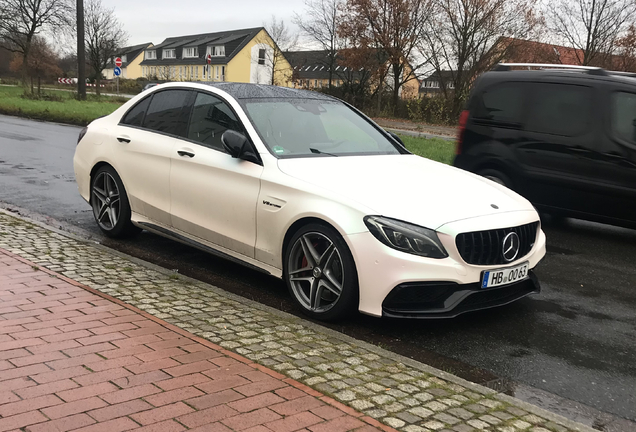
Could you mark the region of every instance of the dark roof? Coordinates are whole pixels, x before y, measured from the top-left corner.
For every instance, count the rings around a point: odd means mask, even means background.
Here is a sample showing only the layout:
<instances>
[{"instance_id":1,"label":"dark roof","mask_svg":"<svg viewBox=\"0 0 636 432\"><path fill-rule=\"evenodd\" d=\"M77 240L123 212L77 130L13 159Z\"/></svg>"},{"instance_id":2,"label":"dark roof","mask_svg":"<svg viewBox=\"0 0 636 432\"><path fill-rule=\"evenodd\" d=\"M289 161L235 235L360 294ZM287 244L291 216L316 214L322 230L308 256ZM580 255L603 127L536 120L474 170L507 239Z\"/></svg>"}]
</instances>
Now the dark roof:
<instances>
[{"instance_id":1,"label":"dark roof","mask_svg":"<svg viewBox=\"0 0 636 432\"><path fill-rule=\"evenodd\" d=\"M291 51L283 53L286 58L292 67L295 79L328 79L329 75L330 63L329 52L325 50L320 50L316 51ZM345 77L350 79L352 72L354 78L358 78L357 76L362 70L353 70L349 67L342 64L343 62L342 57L337 54L335 66L331 76L336 79Z\"/></svg>"},{"instance_id":2,"label":"dark roof","mask_svg":"<svg viewBox=\"0 0 636 432\"><path fill-rule=\"evenodd\" d=\"M116 56L119 57L126 55L127 61L122 64L122 68L124 68L138 56L143 53L146 48L152 44L150 43L146 43L137 45L121 48ZM115 66L110 64L109 67Z\"/></svg>"},{"instance_id":3,"label":"dark roof","mask_svg":"<svg viewBox=\"0 0 636 432\"><path fill-rule=\"evenodd\" d=\"M261 31L265 29L262 27L232 30L228 31L166 38L162 43L151 48L157 50L157 60L143 60L141 64L145 66L193 65L202 64L206 64L205 58L205 46L212 45L225 45L225 51L226 55L223 57L212 57L212 64L225 64L231 60L251 40ZM192 47L195 46L200 47L198 58L182 58L182 51L184 47ZM163 48L176 48L176 59L161 59L162 51Z\"/></svg>"},{"instance_id":4,"label":"dark roof","mask_svg":"<svg viewBox=\"0 0 636 432\"><path fill-rule=\"evenodd\" d=\"M323 100L337 100L329 95L312 91L260 84L220 82L215 82L207 83L203 83L219 89L226 92L237 99L268 98L289 98L293 99L297 98Z\"/></svg>"},{"instance_id":5,"label":"dark roof","mask_svg":"<svg viewBox=\"0 0 636 432\"><path fill-rule=\"evenodd\" d=\"M422 80L423 81L438 81L442 80L445 82L450 82L452 81L454 77L455 71L449 70L444 70L437 72L437 71L432 73Z\"/></svg>"}]
</instances>

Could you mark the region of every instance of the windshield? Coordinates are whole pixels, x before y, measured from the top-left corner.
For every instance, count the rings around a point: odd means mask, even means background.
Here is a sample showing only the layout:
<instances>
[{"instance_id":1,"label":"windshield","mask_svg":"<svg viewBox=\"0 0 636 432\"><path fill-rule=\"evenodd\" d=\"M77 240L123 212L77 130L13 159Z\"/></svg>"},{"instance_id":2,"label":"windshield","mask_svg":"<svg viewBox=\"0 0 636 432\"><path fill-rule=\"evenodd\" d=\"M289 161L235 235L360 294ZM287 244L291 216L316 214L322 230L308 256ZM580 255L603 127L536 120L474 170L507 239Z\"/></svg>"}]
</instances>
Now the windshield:
<instances>
[{"instance_id":1,"label":"windshield","mask_svg":"<svg viewBox=\"0 0 636 432\"><path fill-rule=\"evenodd\" d=\"M337 101L302 99L249 99L242 101L253 124L263 141L272 153L278 157L298 157L315 155L324 156L369 155L379 154L384 155L401 153L391 141L359 115L344 104Z\"/></svg>"}]
</instances>

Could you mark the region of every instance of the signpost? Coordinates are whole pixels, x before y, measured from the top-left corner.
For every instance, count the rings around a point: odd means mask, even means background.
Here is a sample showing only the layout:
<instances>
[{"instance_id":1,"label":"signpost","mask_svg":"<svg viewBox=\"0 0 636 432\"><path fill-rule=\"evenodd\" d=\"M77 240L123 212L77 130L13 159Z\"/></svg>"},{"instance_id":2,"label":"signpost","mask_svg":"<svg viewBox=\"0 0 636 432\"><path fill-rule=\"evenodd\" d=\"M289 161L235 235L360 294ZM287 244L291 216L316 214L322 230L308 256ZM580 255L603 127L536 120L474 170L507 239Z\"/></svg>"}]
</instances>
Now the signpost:
<instances>
[{"instance_id":1,"label":"signpost","mask_svg":"<svg viewBox=\"0 0 636 432\"><path fill-rule=\"evenodd\" d=\"M119 92L119 76L121 75L122 71L120 67L122 63L120 58L117 58L115 61L116 66L115 67L113 72L116 77L117 87L117 95Z\"/></svg>"},{"instance_id":2,"label":"signpost","mask_svg":"<svg viewBox=\"0 0 636 432\"><path fill-rule=\"evenodd\" d=\"M209 81L212 81L211 74L210 76L211 70L211 64L212 58L210 54L209 53L206 57L207 66L206 64L207 70L207 76Z\"/></svg>"}]
</instances>

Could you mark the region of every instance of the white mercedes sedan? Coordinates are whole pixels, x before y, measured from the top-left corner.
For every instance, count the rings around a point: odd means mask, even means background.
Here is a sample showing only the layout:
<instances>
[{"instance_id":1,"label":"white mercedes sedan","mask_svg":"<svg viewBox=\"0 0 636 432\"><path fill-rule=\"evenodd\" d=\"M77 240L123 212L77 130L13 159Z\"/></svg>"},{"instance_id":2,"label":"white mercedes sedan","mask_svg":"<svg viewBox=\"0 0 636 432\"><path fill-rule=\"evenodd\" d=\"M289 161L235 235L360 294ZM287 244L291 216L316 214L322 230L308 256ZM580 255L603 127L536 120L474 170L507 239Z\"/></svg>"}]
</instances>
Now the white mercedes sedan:
<instances>
[{"instance_id":1,"label":"white mercedes sedan","mask_svg":"<svg viewBox=\"0 0 636 432\"><path fill-rule=\"evenodd\" d=\"M143 92L110 115L94 121L80 133L73 166L80 194L92 207L95 219L105 236L128 237L145 229L284 279L294 300L305 313L320 320L340 319L357 311L374 316L430 318L454 317L462 313L506 304L541 290L533 270L545 254L546 241L537 212L527 200L490 180L409 153L397 138L342 101L320 93L253 84L223 83L208 84L170 83Z\"/></svg>"}]
</instances>

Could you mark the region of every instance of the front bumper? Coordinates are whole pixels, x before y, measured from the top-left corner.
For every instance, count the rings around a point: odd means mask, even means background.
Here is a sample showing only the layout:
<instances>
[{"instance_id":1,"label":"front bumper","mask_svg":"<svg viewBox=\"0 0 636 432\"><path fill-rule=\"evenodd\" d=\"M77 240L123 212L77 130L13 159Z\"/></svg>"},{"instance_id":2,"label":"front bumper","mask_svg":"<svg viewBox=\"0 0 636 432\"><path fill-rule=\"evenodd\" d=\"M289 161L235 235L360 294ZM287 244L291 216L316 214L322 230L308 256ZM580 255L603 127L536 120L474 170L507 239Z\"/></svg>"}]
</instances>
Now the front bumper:
<instances>
[{"instance_id":1,"label":"front bumper","mask_svg":"<svg viewBox=\"0 0 636 432\"><path fill-rule=\"evenodd\" d=\"M518 300L530 294L539 293L541 289L538 279L531 270L527 279L512 284L494 288L482 289L479 283L467 284L445 283L437 283L433 282L401 284L394 288L385 299L382 306L382 315L386 317L433 318L452 318L464 313L502 306Z\"/></svg>"},{"instance_id":2,"label":"front bumper","mask_svg":"<svg viewBox=\"0 0 636 432\"><path fill-rule=\"evenodd\" d=\"M394 313L399 309L385 307L385 301L396 287L407 284L423 287L454 286L457 291L470 291L470 287L474 285L478 287L483 271L515 266L528 261L530 271L534 269L545 255L546 238L544 232L539 229L535 243L529 253L505 265L489 265L485 266L468 264L462 259L455 243L456 237L459 233L492 229L508 226L518 226L537 221L537 214L533 211L518 211L457 221L438 228L437 232L440 240L449 254L446 259L435 259L425 258L391 249L380 242L369 231L345 236L346 241L353 255L357 270L360 294L359 301L359 312L379 317ZM491 294L479 295L463 293L465 298L459 303L453 302L454 307L445 304L431 309L443 309L442 313L435 316L451 317L469 310L471 303ZM496 300L490 299L493 306L475 305L471 311L508 303L538 290L538 286L526 287L524 292L510 298ZM445 309L459 308L460 303L466 303L454 312ZM431 308L427 306L420 311L427 313ZM502 292L488 289L480 292Z\"/></svg>"}]
</instances>

